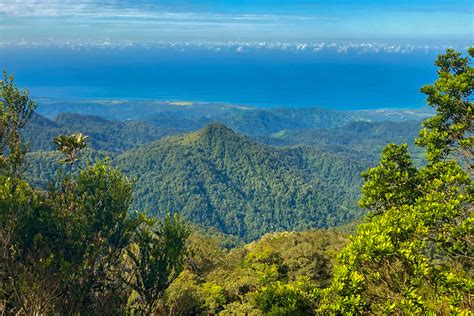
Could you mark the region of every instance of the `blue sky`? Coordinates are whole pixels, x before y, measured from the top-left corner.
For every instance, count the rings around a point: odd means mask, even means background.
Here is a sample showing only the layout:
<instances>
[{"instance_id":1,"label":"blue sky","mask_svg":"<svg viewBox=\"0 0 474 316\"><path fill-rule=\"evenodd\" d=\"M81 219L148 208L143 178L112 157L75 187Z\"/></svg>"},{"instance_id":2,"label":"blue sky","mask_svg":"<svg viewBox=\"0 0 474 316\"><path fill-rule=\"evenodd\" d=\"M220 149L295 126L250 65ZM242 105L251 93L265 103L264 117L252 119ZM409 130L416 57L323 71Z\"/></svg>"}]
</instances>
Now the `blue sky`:
<instances>
[{"instance_id":1,"label":"blue sky","mask_svg":"<svg viewBox=\"0 0 474 316\"><path fill-rule=\"evenodd\" d=\"M0 42L11 43L22 41L27 43L102 42L209 41L366 41L427 44L457 44L468 45L473 43L473 0L357 0L199 0L171 0L163 1L141 0L137 1L125 0L0 0Z\"/></svg>"}]
</instances>

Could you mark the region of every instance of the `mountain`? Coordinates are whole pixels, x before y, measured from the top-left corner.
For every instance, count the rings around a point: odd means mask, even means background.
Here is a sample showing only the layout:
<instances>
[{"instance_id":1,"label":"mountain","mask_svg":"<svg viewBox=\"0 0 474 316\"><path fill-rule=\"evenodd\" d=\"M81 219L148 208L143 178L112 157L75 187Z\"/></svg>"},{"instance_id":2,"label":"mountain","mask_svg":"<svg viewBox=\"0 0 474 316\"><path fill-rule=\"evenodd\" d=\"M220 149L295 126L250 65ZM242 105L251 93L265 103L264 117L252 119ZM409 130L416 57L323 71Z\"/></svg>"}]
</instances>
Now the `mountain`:
<instances>
[{"instance_id":1,"label":"mountain","mask_svg":"<svg viewBox=\"0 0 474 316\"><path fill-rule=\"evenodd\" d=\"M232 105L216 105L214 104L205 106L200 104L177 107L173 109L162 110L147 114L141 118L148 123L157 126L168 127L177 126L188 131L196 130L214 122L220 122L240 133L250 136L256 136L267 135L284 130L299 130L307 128L331 128L341 126L357 118L355 118L342 112L328 110L317 108L305 108L297 109L285 108L263 109L236 106Z\"/></svg>"},{"instance_id":2,"label":"mountain","mask_svg":"<svg viewBox=\"0 0 474 316\"><path fill-rule=\"evenodd\" d=\"M250 139L219 123L211 124L196 132L168 137L163 136L180 133L181 128L172 128L172 120L163 115L161 123L148 123L140 121L113 121L97 116L63 113L49 119L36 114L23 133L26 140L30 142L31 151L27 157L28 164L27 177L37 187L46 188L58 167L59 154L51 151L54 147L51 140L59 134L83 133L89 136L89 149L84 153L83 162L100 157L111 156L113 164L117 165L129 175L137 178L133 207L160 216L178 211L197 224L215 228L224 233L250 240L258 237L264 233L285 230L298 230L339 225L349 222L361 214L356 205L361 183L360 172L373 165L378 159L378 151L390 141L405 142L415 138L420 122L350 122L330 128L297 128L295 120L300 119L299 126L309 126L319 118L324 118L324 112L308 111L306 120L301 119L297 111L275 109L272 113L254 111L236 113L232 122L245 130L255 126L255 135L269 129L263 122L280 119L278 130L286 126L291 128ZM184 129L191 129L205 123L207 119L198 123L194 121L181 121ZM282 119L293 115L295 119ZM414 153L418 158L419 150Z\"/></svg>"},{"instance_id":3,"label":"mountain","mask_svg":"<svg viewBox=\"0 0 474 316\"><path fill-rule=\"evenodd\" d=\"M196 128L211 119L191 120L192 115L183 116L178 122L164 114L179 115L175 112L160 112L162 122L124 121L108 120L98 116L64 113L50 119L36 114L23 133L32 150L27 157L28 164L27 177L37 187L46 188L58 167L59 155L51 151L54 147L51 140L59 134L83 133L89 136L89 149L84 154L83 162L110 155L112 161L129 175L137 178L133 207L137 210L145 210L158 216L177 211L195 223L247 240L252 240L267 232L287 230L300 230L345 224L361 214L356 205L361 183L360 173L377 162L379 150L389 142L406 142L416 137L420 122L372 122L356 121L329 128L297 128L324 123L313 123L325 117L324 111L308 110L306 119L301 119L297 110L275 109L271 112L262 111L238 112L224 118L243 130L250 130L254 124L253 134L263 134L253 139L240 134L220 123L211 124L196 132L168 137L181 131ZM328 116L326 125L336 124L337 118ZM264 132L287 127L281 131L265 134ZM149 121L156 119L150 114ZM279 126L272 130L271 125Z\"/></svg>"},{"instance_id":4,"label":"mountain","mask_svg":"<svg viewBox=\"0 0 474 316\"><path fill-rule=\"evenodd\" d=\"M310 148L277 149L254 141L233 131L222 124L211 124L196 132L178 136L166 137L155 142L128 151L117 156L114 163L130 176L136 178L133 208L147 211L155 215L178 212L193 222L208 227L215 227L224 233L239 236L249 241L271 231L298 230L339 225L352 221L362 213L354 206L361 181L359 173L366 168L365 164L333 154L321 152Z\"/></svg>"},{"instance_id":5,"label":"mountain","mask_svg":"<svg viewBox=\"0 0 474 316\"><path fill-rule=\"evenodd\" d=\"M93 149L116 153L124 151L145 143L156 140L164 136L179 133L177 129L170 127L169 128L152 126L141 121L128 121L124 122L108 120L98 116L86 115L67 113L60 113L51 120L35 113L32 118L22 133L24 140L30 144L30 151L51 150L55 149L52 139L61 134L69 134L81 132L89 137L89 144Z\"/></svg>"},{"instance_id":6,"label":"mountain","mask_svg":"<svg viewBox=\"0 0 474 316\"><path fill-rule=\"evenodd\" d=\"M423 150L413 145L421 124L421 121L373 121L352 121L330 111L318 109L287 109L259 110L255 109L242 112L237 111L233 115L221 114L209 117L201 116L211 110L198 107L187 114L176 111L163 111L158 114L151 113L143 120L120 121L105 119L100 116L65 113L60 113L51 119L35 114L22 134L25 140L30 143L30 151L45 151L55 149L52 139L59 134L68 134L80 132L89 136L89 145L94 149L108 152L113 155L166 136L193 131L213 122L212 117L217 117L216 122L220 122L239 132L253 137L259 141L274 146L289 146L306 145L330 152L358 159L377 161L382 148L389 143L408 143L416 161L421 165ZM308 128L308 126L328 126L324 128Z\"/></svg>"},{"instance_id":7,"label":"mountain","mask_svg":"<svg viewBox=\"0 0 474 316\"><path fill-rule=\"evenodd\" d=\"M340 111L314 107L290 108L260 108L222 103L190 102L180 102L149 100L79 100L46 99L38 99L38 113L52 119L63 112L99 116L108 120L121 121L139 120L160 127L178 129L186 131L193 131L213 122L220 122L241 133L252 136L262 136L287 130L295 130L340 127L350 122L364 121L369 122L390 121L394 122L419 121L434 114L431 108L407 109L381 109L349 111L351 110Z\"/></svg>"},{"instance_id":8,"label":"mountain","mask_svg":"<svg viewBox=\"0 0 474 316\"><path fill-rule=\"evenodd\" d=\"M355 116L359 116L364 118L368 121L389 121L393 122L416 121L421 121L434 115L435 111L432 107L425 106L425 107L414 109L379 109L359 110L351 111Z\"/></svg>"},{"instance_id":9,"label":"mountain","mask_svg":"<svg viewBox=\"0 0 474 316\"><path fill-rule=\"evenodd\" d=\"M265 135L287 129L320 128L330 128L340 126L348 122L362 119L349 112L344 112L319 108L258 108L228 104L214 103L184 102L172 102L137 100L70 100L39 99L38 113L52 119L65 112L78 114L99 116L108 120L125 121L136 120L145 122L156 127L178 129L186 131L194 131L214 122L220 122L241 133L252 136Z\"/></svg>"}]
</instances>

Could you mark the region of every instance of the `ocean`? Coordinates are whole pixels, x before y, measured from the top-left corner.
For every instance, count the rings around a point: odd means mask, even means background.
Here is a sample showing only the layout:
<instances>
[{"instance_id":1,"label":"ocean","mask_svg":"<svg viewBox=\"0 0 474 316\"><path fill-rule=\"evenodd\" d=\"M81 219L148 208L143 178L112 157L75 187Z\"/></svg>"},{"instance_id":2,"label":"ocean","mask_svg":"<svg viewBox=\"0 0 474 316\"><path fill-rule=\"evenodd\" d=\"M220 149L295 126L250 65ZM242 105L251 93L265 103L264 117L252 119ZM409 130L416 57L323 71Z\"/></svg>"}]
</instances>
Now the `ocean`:
<instances>
[{"instance_id":1,"label":"ocean","mask_svg":"<svg viewBox=\"0 0 474 316\"><path fill-rule=\"evenodd\" d=\"M242 50L226 50L203 48L167 48L123 47L116 48L98 47L17 47L0 47L0 66L15 74L17 84L21 87L27 87L33 97L103 99L149 99L183 101L219 102L265 107L308 107L315 106L333 109L419 108L423 106L425 97L418 91L421 86L432 82L436 78L435 57L442 51L381 52L291 51L264 49Z\"/></svg>"}]
</instances>

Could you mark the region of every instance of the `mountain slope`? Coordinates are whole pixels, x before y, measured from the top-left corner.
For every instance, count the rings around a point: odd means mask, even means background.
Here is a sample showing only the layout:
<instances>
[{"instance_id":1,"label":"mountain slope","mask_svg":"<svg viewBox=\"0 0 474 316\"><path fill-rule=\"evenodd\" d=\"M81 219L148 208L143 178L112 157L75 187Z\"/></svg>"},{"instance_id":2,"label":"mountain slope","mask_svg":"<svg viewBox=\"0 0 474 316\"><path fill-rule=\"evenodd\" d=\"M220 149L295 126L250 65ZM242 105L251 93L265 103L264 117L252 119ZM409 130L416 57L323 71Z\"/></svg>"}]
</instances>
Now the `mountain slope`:
<instances>
[{"instance_id":1,"label":"mountain slope","mask_svg":"<svg viewBox=\"0 0 474 316\"><path fill-rule=\"evenodd\" d=\"M194 131L214 122L220 122L241 133L252 136L260 136L284 130L291 130L307 128L329 128L341 126L348 122L356 120L365 120L361 115L348 111L344 112L319 108L259 108L218 103L180 102L163 102L152 100L68 100L40 99L38 109L39 113L49 118L53 118L64 112L92 115L111 120L125 121L132 120L139 120L158 127L178 129L186 131Z\"/></svg>"},{"instance_id":2,"label":"mountain slope","mask_svg":"<svg viewBox=\"0 0 474 316\"><path fill-rule=\"evenodd\" d=\"M271 109L264 109L241 107L226 105L217 106L215 105L209 105L205 107L198 105L194 105L170 110L146 114L140 119L152 125L166 127L177 126L184 130L190 131L202 128L208 124L215 122L220 122L238 132L251 136L255 136L268 135L283 130L298 130L306 128L330 128L340 126L357 118L345 113L317 108L307 108L293 109L289 108Z\"/></svg>"},{"instance_id":3,"label":"mountain slope","mask_svg":"<svg viewBox=\"0 0 474 316\"><path fill-rule=\"evenodd\" d=\"M156 140L164 136L178 133L177 129L152 126L140 121L128 121L124 122L107 120L98 116L85 115L66 113L60 113L52 121L40 115L35 114L22 133L24 140L30 143L30 151L49 150L55 149L52 139L60 134L69 134L80 132L89 136L89 145L96 150L103 150L113 153L122 152L137 146L143 144Z\"/></svg>"},{"instance_id":4,"label":"mountain slope","mask_svg":"<svg viewBox=\"0 0 474 316\"><path fill-rule=\"evenodd\" d=\"M203 129L186 135L164 138L158 141L126 152L116 157L115 163L130 176L137 177L134 208L146 210L153 214L162 215L169 212L179 212L192 221L199 224L216 227L223 232L249 239L254 239L266 232L286 230L298 230L342 224L352 220L361 213L354 205L360 183L359 173L367 166L332 154L304 150L300 148L282 150L259 144L234 132L221 124L211 124ZM337 170L335 174L331 173L330 169Z\"/></svg>"},{"instance_id":5,"label":"mountain slope","mask_svg":"<svg viewBox=\"0 0 474 316\"><path fill-rule=\"evenodd\" d=\"M361 159L368 159L374 161L378 161L382 149L389 143L408 143L410 150L418 163L422 163L423 150L415 146L414 141L418 136L421 125L420 121L391 122L387 121L375 122L368 122L360 121L358 122L351 122L341 127L317 129L287 130L272 134L268 137L260 137L259 140L270 145L283 146L306 145L313 146L327 151L336 152Z\"/></svg>"}]
</instances>

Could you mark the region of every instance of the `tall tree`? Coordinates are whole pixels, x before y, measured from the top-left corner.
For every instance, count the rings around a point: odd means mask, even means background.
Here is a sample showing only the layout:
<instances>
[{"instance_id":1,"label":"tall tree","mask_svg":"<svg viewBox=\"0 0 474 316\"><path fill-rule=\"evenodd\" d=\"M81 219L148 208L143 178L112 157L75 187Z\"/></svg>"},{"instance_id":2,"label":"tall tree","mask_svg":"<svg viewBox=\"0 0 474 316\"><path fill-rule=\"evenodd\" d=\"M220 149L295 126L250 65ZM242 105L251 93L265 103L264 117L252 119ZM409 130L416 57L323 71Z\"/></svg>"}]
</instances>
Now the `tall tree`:
<instances>
[{"instance_id":1,"label":"tall tree","mask_svg":"<svg viewBox=\"0 0 474 316\"><path fill-rule=\"evenodd\" d=\"M473 71L469 59L450 49L436 61L439 77L433 85L424 86L421 91L427 95L427 102L437 110L436 115L424 122L425 128L420 133L418 144L426 147L427 165L419 169L414 167L405 145L399 146L391 144L383 152L380 165L366 172L360 205L372 212L340 256L340 264L335 268L332 286L327 291L319 311L341 313L399 313L403 314L444 313L467 313L473 309L472 294L474 290L473 251L474 232L472 163L473 141L473 103L469 100L473 87ZM473 56L474 50L470 48L469 53Z\"/></svg>"},{"instance_id":2,"label":"tall tree","mask_svg":"<svg viewBox=\"0 0 474 316\"><path fill-rule=\"evenodd\" d=\"M133 290L135 295L131 296L130 309L149 315L158 312L158 308L159 300L176 277L182 272L185 262L185 258L183 254L185 251L185 244L189 234L188 228L182 221L177 214L172 217L168 215L161 223L155 218L149 218L142 214L140 215L141 223L140 228L134 236L132 245L128 249L127 254L132 264L132 269L131 278L127 282Z\"/></svg>"},{"instance_id":3,"label":"tall tree","mask_svg":"<svg viewBox=\"0 0 474 316\"><path fill-rule=\"evenodd\" d=\"M26 182L19 179L24 163L24 156L28 148L21 142L20 130L27 122L36 106L29 98L28 90L21 90L15 85L13 74L9 75L4 71L4 80L0 81L1 90L0 107L0 283L0 304L4 310L16 313L22 310L25 313L42 311L48 303L49 296L42 290L44 284L31 287L28 295L23 291L34 277L27 267L17 264L21 254L20 240L25 221L40 205L36 195Z\"/></svg>"},{"instance_id":4,"label":"tall tree","mask_svg":"<svg viewBox=\"0 0 474 316\"><path fill-rule=\"evenodd\" d=\"M470 66L470 57L462 57L460 53L448 48L445 54L440 56L435 63L438 67L438 79L432 84L423 86L420 91L427 95L427 104L436 109L436 115L424 121L425 128L421 131L417 143L421 146L426 147L428 159L433 162L452 158L453 156L461 160L461 164L472 177L473 173L474 135L474 108L472 100L472 93L474 85L474 68ZM474 48L469 48L469 56L474 57Z\"/></svg>"},{"instance_id":5,"label":"tall tree","mask_svg":"<svg viewBox=\"0 0 474 316\"><path fill-rule=\"evenodd\" d=\"M1 90L0 111L0 174L14 177L18 177L22 171L23 161L28 147L21 143L20 129L23 128L30 118L37 105L30 99L28 90L19 90L14 81L14 74L8 75L4 69L4 80L0 81Z\"/></svg>"}]
</instances>

